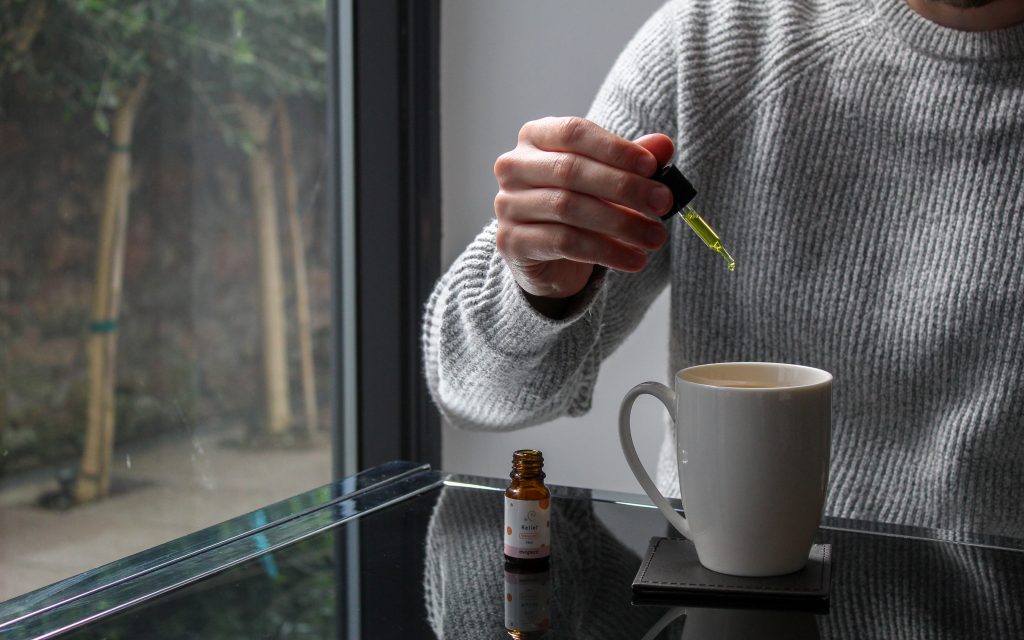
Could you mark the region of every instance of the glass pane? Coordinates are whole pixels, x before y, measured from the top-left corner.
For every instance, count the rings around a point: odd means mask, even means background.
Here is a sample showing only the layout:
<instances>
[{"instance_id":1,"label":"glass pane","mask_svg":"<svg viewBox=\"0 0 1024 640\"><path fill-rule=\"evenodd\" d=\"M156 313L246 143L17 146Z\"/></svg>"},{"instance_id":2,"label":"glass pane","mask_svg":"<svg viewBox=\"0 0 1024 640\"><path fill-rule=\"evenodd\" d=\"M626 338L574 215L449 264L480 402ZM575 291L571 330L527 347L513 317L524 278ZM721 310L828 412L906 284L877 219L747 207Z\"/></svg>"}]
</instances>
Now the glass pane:
<instances>
[{"instance_id":1,"label":"glass pane","mask_svg":"<svg viewBox=\"0 0 1024 640\"><path fill-rule=\"evenodd\" d=\"M389 463L237 518L233 521L208 528L172 542L0 604L0 636L11 640L46 637L125 610L132 610L136 605L172 594L178 589L245 564L253 558L262 556L264 564L274 565L279 553L287 554L295 543L370 514L376 514L411 498L437 489L443 482L439 473L411 463ZM206 610L231 617L226 599ZM346 546L345 554L354 554L359 542L353 538L353 547ZM199 635L209 636L208 626L201 624L197 627ZM280 575L273 567L268 577L275 581ZM405 528L397 527L396 536L406 536ZM255 521L268 522L264 526L252 528ZM353 555L352 569L361 564ZM380 584L381 589L391 589L391 584ZM352 575L352 585L360 582ZM299 598L309 595L300 591Z\"/></svg>"},{"instance_id":2,"label":"glass pane","mask_svg":"<svg viewBox=\"0 0 1024 640\"><path fill-rule=\"evenodd\" d=\"M309 489L330 481L328 417L331 246L326 202L326 10L324 1L217 0L209 2L140 0L0 0L0 567L1 601Z\"/></svg>"}]
</instances>

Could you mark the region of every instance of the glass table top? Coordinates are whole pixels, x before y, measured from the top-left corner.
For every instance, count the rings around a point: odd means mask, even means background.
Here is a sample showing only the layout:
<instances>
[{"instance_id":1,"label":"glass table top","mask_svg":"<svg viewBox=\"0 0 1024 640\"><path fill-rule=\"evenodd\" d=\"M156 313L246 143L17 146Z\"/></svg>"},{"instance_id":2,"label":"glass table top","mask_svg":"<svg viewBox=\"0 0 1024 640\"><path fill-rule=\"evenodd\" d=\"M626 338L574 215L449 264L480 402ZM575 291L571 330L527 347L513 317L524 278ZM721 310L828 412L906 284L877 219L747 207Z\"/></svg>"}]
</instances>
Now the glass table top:
<instances>
[{"instance_id":1,"label":"glass table top","mask_svg":"<svg viewBox=\"0 0 1024 640\"><path fill-rule=\"evenodd\" d=\"M0 604L0 640L56 637L80 639L169 638L641 638L1024 638L1024 540L978 537L826 518L817 540L833 545L832 586L828 609L811 611L709 606L682 601L671 604L644 604L630 588L651 537L671 535L662 516L644 497L552 486L552 559L547 569L531 571L505 565L502 553L502 480L453 475L410 463L395 461Z\"/></svg>"}]
</instances>

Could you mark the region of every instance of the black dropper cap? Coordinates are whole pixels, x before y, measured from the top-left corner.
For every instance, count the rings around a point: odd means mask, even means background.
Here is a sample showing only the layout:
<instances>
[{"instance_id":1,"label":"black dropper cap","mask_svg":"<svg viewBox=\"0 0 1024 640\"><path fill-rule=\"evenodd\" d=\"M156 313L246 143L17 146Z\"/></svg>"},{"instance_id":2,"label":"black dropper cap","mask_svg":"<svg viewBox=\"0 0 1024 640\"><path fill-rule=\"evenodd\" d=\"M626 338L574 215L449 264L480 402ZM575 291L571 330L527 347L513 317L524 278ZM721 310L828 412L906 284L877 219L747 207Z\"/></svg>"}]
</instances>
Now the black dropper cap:
<instances>
[{"instance_id":1,"label":"black dropper cap","mask_svg":"<svg viewBox=\"0 0 1024 640\"><path fill-rule=\"evenodd\" d=\"M667 220L691 202L697 193L695 188L674 164L668 164L657 171L650 179L662 183L672 191L674 201L671 209L665 214L661 216L661 220Z\"/></svg>"}]
</instances>

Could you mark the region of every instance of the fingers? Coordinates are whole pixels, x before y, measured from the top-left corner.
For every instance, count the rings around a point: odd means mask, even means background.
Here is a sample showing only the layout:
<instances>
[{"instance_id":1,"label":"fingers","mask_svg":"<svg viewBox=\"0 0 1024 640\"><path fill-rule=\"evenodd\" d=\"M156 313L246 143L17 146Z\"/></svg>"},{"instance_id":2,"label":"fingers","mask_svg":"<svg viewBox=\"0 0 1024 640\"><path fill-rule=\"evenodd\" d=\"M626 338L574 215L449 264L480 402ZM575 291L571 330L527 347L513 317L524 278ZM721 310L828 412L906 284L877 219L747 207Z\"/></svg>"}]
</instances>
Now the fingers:
<instances>
[{"instance_id":1,"label":"fingers","mask_svg":"<svg viewBox=\"0 0 1024 640\"><path fill-rule=\"evenodd\" d=\"M502 189L533 188L555 188L599 198L656 217L666 212L672 203L672 192L665 186L634 173L611 166L586 156L568 152L550 152L526 147L517 149L509 154L508 160L515 163L514 169L508 170L499 163L496 167L496 174Z\"/></svg>"},{"instance_id":2,"label":"fingers","mask_svg":"<svg viewBox=\"0 0 1024 640\"><path fill-rule=\"evenodd\" d=\"M495 198L494 209L500 222L507 225L523 224L554 223L609 236L639 249L656 250L667 240L667 232L663 223L632 210L592 196L564 189L543 188L520 191L500 191Z\"/></svg>"},{"instance_id":3,"label":"fingers","mask_svg":"<svg viewBox=\"0 0 1024 640\"><path fill-rule=\"evenodd\" d=\"M656 133L643 136L635 140L634 143L646 149L656 158L658 167L662 167L671 161L674 153L674 144L671 138L661 133ZM648 176L652 174L643 174Z\"/></svg>"},{"instance_id":4,"label":"fingers","mask_svg":"<svg viewBox=\"0 0 1024 640\"><path fill-rule=\"evenodd\" d=\"M669 137L656 133L631 142L580 117L539 119L522 126L516 148L500 156L493 165L500 188L493 205L498 219L497 248L509 264L518 283L533 295L561 297L577 293L588 281L594 264L629 273L641 270L647 262L647 252L661 248L669 235L659 218L672 206L673 198L670 189L650 178L658 167L670 161L674 145Z\"/></svg>"},{"instance_id":5,"label":"fingers","mask_svg":"<svg viewBox=\"0 0 1024 640\"><path fill-rule=\"evenodd\" d=\"M575 117L545 118L527 123L520 129L519 140L520 144L528 144L545 151L564 152L585 156L612 167L644 176L651 176L659 166L653 154L642 146L630 142L583 118Z\"/></svg>"},{"instance_id":6,"label":"fingers","mask_svg":"<svg viewBox=\"0 0 1024 640\"><path fill-rule=\"evenodd\" d=\"M585 119L577 117L555 118L551 117L526 123L520 130L518 144L515 149L499 157L495 164L494 173L502 189L520 189L538 187L554 187L582 193L658 217L666 213L673 200L670 190L665 186L647 178L671 158L673 147L671 139L661 134L650 134L633 143Z\"/></svg>"},{"instance_id":7,"label":"fingers","mask_svg":"<svg viewBox=\"0 0 1024 640\"><path fill-rule=\"evenodd\" d=\"M529 265L560 260L569 260L573 262L600 265L621 271L636 272L642 269L647 261L647 253L610 237L586 230L555 224L539 223L500 228L496 239L499 252L511 263Z\"/></svg>"}]
</instances>

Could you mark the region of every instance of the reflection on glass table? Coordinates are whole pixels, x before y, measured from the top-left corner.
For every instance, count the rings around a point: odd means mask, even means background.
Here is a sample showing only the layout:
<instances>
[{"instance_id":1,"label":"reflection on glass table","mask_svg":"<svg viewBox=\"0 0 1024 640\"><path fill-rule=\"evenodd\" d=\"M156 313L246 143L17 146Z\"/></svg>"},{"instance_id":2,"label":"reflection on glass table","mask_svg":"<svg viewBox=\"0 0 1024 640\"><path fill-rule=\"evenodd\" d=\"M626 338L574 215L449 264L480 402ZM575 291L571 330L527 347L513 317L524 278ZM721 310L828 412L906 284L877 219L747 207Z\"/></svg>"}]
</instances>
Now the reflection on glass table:
<instances>
[{"instance_id":1,"label":"reflection on glass table","mask_svg":"<svg viewBox=\"0 0 1024 640\"><path fill-rule=\"evenodd\" d=\"M1024 540L986 538L827 519L818 538L833 545L833 582L829 609L814 612L699 606L692 602L653 605L636 602L630 586L651 536L670 535L660 514L641 497L553 486L553 554L548 569L535 571L506 566L501 551L503 481L445 474L421 465L393 462L0 605L0 638L428 638L835 638L1024 638Z\"/></svg>"}]
</instances>

